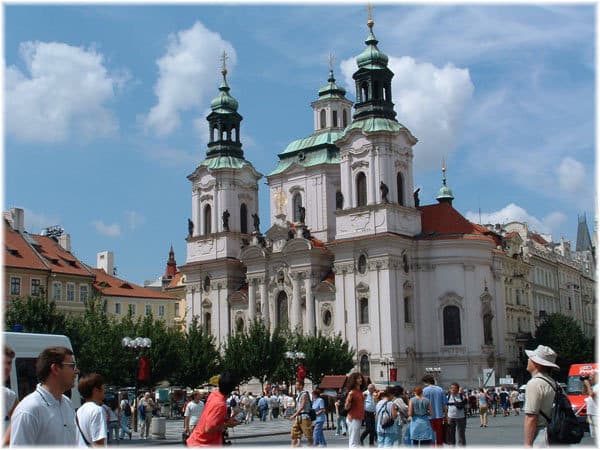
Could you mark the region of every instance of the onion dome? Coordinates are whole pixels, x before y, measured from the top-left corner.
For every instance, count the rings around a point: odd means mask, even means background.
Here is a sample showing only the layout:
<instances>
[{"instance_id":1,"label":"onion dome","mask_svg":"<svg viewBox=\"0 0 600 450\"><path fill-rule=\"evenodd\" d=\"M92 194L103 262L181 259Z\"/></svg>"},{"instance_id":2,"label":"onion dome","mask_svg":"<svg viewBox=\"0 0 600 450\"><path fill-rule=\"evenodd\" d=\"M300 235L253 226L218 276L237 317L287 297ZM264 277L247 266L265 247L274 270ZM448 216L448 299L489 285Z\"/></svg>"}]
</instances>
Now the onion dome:
<instances>
[{"instance_id":1,"label":"onion dome","mask_svg":"<svg viewBox=\"0 0 600 450\"><path fill-rule=\"evenodd\" d=\"M452 190L446 184L446 178L445 174L446 170L445 163L442 169L443 175L443 185L438 192L438 196L436 198L439 203L448 203L451 205L454 198Z\"/></svg>"},{"instance_id":2,"label":"onion dome","mask_svg":"<svg viewBox=\"0 0 600 450\"><path fill-rule=\"evenodd\" d=\"M227 83L226 77L227 71L225 67L221 72L223 76L223 80L219 88L220 93L213 99L211 103L211 107L212 111L224 113L229 112L237 112L238 105L238 101L229 94L230 88Z\"/></svg>"},{"instance_id":3,"label":"onion dome","mask_svg":"<svg viewBox=\"0 0 600 450\"><path fill-rule=\"evenodd\" d=\"M388 56L377 48L378 41L373 33L373 27L374 23L372 19L369 19L368 23L369 30L369 34L364 43L368 46L361 54L357 56L356 61L359 68L386 68L388 63Z\"/></svg>"}]
</instances>

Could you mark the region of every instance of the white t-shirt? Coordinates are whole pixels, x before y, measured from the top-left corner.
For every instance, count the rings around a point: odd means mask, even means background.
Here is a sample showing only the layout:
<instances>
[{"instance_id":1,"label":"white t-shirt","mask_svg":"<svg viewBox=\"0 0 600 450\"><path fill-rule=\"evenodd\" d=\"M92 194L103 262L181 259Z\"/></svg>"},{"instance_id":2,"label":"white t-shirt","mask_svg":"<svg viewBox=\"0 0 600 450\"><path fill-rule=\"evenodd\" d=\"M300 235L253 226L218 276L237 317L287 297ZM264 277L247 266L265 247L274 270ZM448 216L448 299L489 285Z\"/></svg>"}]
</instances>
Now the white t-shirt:
<instances>
[{"instance_id":1,"label":"white t-shirt","mask_svg":"<svg viewBox=\"0 0 600 450\"><path fill-rule=\"evenodd\" d=\"M596 383L596 384L592 386L592 389L595 394L595 399L591 399L591 408L587 407L587 414L590 415L597 416L598 414L598 405L600 401L600 384Z\"/></svg>"},{"instance_id":2,"label":"white t-shirt","mask_svg":"<svg viewBox=\"0 0 600 450\"><path fill-rule=\"evenodd\" d=\"M198 403L191 401L187 405L184 413L184 417L190 417L189 423L190 427L194 427L197 423L203 411L205 405L203 401L199 401Z\"/></svg>"},{"instance_id":3,"label":"white t-shirt","mask_svg":"<svg viewBox=\"0 0 600 450\"><path fill-rule=\"evenodd\" d=\"M465 398L461 398L460 394L453 395L449 394L447 401L447 407L448 409L447 414L448 418L457 419L461 419L465 417L465 412L464 408L467 403ZM462 408L457 408L456 405L462 403Z\"/></svg>"},{"instance_id":4,"label":"white t-shirt","mask_svg":"<svg viewBox=\"0 0 600 450\"><path fill-rule=\"evenodd\" d=\"M3 398L4 426L2 431L3 435L10 421L9 414L12 409L17 401L17 397L16 393L7 387L3 386Z\"/></svg>"},{"instance_id":5,"label":"white t-shirt","mask_svg":"<svg viewBox=\"0 0 600 450\"><path fill-rule=\"evenodd\" d=\"M88 447L82 436L82 433L90 444L91 444L103 438L106 446L107 444L106 440L107 436L107 426L106 417L102 407L91 401L88 401L81 406L77 411L77 416L81 433L78 429L78 445L81 447Z\"/></svg>"},{"instance_id":6,"label":"white t-shirt","mask_svg":"<svg viewBox=\"0 0 600 450\"><path fill-rule=\"evenodd\" d=\"M59 401L39 383L36 390L24 398L17 406L11 419L11 427L10 446L55 446L72 447L77 445L77 428L71 400L63 394Z\"/></svg>"}]
</instances>

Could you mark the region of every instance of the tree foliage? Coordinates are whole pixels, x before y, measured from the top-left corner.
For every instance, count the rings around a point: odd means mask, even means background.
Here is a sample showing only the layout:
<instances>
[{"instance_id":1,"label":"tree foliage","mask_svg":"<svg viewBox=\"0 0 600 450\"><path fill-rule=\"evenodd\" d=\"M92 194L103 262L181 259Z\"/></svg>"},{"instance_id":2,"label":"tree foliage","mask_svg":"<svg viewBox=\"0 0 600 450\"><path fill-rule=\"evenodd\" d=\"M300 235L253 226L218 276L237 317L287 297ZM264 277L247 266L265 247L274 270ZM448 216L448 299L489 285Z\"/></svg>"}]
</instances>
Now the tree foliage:
<instances>
[{"instance_id":1,"label":"tree foliage","mask_svg":"<svg viewBox=\"0 0 600 450\"><path fill-rule=\"evenodd\" d=\"M307 370L307 377L315 384L319 384L324 375L340 375L345 374L351 370L354 365L354 361L355 351L349 347L349 343L341 338L341 333L334 336L325 336L319 332L316 336L302 335L297 335L298 346L306 355L306 360L304 365Z\"/></svg>"},{"instance_id":2,"label":"tree foliage","mask_svg":"<svg viewBox=\"0 0 600 450\"><path fill-rule=\"evenodd\" d=\"M22 325L24 332L56 334L61 334L65 328L65 315L56 309L56 303L48 301L40 296L29 296L25 298L17 298L11 301L5 311L5 327L9 332L16 325Z\"/></svg>"},{"instance_id":3,"label":"tree foliage","mask_svg":"<svg viewBox=\"0 0 600 450\"><path fill-rule=\"evenodd\" d=\"M571 364L587 362L591 362L595 360L594 337L588 337L583 332L574 318L557 313L549 315L536 329L535 336L528 344L527 349L533 349L540 345L550 346L557 354L557 359L556 364L560 366L560 374L559 379L566 380L569 368Z\"/></svg>"}]
</instances>

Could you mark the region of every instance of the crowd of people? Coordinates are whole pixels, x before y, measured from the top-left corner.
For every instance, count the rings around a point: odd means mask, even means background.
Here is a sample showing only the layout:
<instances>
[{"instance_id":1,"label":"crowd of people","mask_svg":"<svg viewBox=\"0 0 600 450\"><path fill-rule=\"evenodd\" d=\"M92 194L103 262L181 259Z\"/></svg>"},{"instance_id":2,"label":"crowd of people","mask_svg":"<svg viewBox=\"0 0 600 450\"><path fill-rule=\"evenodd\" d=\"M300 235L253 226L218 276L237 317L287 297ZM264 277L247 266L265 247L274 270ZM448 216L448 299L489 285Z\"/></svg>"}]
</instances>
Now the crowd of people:
<instances>
[{"instance_id":1,"label":"crowd of people","mask_svg":"<svg viewBox=\"0 0 600 450\"><path fill-rule=\"evenodd\" d=\"M423 375L421 383L407 392L400 386L388 386L380 391L358 372L351 372L343 389L339 389L335 398L324 396L320 389L306 390L303 379L296 379L294 396L276 385L268 385L264 393L254 396L251 391L240 393L234 390L239 382L229 373L225 372L219 377L218 388L207 396L195 390L183 407L183 440L189 446L217 446L225 443L228 428L253 421L291 420L291 446L300 446L304 438L310 446L326 447L324 431L325 422L335 424L335 434L348 436L348 447L370 446L389 447L401 445L412 446L467 445L466 428L467 417L479 414L481 427L486 427L489 413L495 416L524 415L524 446L548 447L547 427L552 413L555 390L560 387L550 374L556 367L556 354L551 348L541 345L534 350L525 350L528 357L527 370L532 376L524 391L514 389L468 390L453 382L444 390L431 374ZM72 351L64 347L51 347L42 351L36 362L36 372L39 382L35 390L19 402L14 392L5 386L3 391L5 416L3 444L13 446L105 446L110 442L132 436L131 419L135 413L139 415L140 437L148 439L153 416L158 408L150 391L138 399L138 410L134 411L126 394L111 402L105 402L105 383L101 374L90 374L80 377L77 388L84 402L75 412L70 399L63 393L73 388L78 372ZM599 389L595 370L584 383L588 397L586 401L592 436L597 436L597 397ZM14 352L5 345L3 370L6 382L11 370Z\"/></svg>"}]
</instances>

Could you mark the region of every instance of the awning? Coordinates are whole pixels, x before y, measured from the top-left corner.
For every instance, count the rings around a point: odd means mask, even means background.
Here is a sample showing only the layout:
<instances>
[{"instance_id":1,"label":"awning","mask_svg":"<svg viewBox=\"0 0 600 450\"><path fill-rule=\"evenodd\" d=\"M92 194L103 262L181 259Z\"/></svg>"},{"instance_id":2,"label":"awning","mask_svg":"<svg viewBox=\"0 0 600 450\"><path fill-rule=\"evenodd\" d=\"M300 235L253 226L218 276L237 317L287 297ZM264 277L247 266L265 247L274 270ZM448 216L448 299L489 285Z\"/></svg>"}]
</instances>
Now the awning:
<instances>
[{"instance_id":1,"label":"awning","mask_svg":"<svg viewBox=\"0 0 600 450\"><path fill-rule=\"evenodd\" d=\"M347 376L345 375L325 375L321 381L318 386L321 390L330 389L335 389L335 390L343 388L346 382Z\"/></svg>"}]
</instances>

